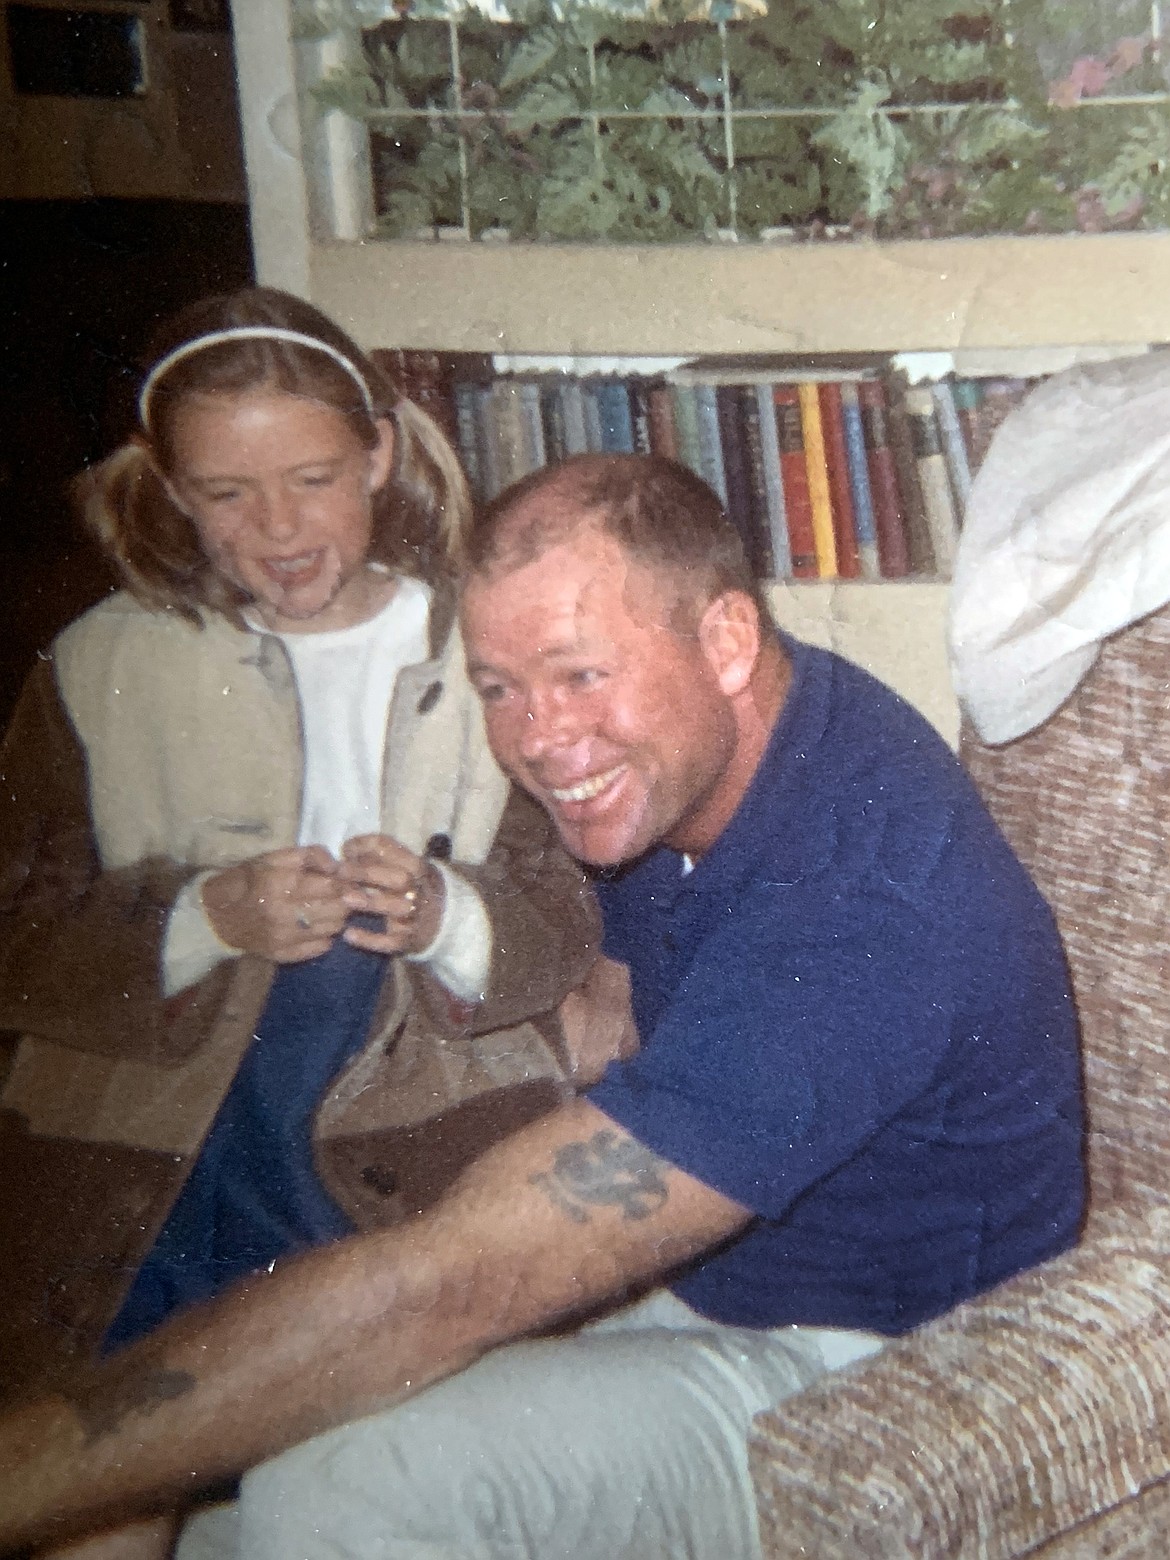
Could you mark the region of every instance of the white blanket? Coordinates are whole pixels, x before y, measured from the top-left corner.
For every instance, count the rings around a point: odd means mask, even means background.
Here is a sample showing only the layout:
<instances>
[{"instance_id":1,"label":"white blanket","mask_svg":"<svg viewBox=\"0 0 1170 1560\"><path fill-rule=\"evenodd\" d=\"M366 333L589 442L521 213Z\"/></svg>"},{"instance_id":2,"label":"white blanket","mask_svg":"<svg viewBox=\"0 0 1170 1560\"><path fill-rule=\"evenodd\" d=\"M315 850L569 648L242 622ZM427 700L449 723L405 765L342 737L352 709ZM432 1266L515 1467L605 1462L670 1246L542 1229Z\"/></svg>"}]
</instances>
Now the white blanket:
<instances>
[{"instance_id":1,"label":"white blanket","mask_svg":"<svg viewBox=\"0 0 1170 1560\"><path fill-rule=\"evenodd\" d=\"M1004 743L1038 726L1065 701L1094 663L1102 640L1170 601L1170 350L1119 361L1073 368L1043 383L1003 421L975 481L960 538L951 597L949 644L956 693L983 739Z\"/></svg>"}]
</instances>

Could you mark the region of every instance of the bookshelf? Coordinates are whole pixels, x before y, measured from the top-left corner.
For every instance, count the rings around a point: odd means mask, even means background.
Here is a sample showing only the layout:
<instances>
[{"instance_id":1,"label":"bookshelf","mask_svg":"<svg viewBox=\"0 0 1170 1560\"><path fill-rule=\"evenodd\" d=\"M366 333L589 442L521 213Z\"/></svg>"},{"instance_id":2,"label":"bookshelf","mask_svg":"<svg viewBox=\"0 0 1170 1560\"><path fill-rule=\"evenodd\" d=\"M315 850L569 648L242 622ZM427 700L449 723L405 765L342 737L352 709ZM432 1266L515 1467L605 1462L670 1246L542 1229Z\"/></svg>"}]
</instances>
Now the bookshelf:
<instances>
[{"instance_id":1,"label":"bookshelf","mask_svg":"<svg viewBox=\"0 0 1170 1560\"><path fill-rule=\"evenodd\" d=\"M297 46L292 43L288 0L233 0L244 139L258 277L312 298L366 345L472 352L666 356L703 354L934 351L1001 352L1035 348L1112 348L1170 341L1170 233L1075 235L871 243L646 246L378 241L364 239L362 207L330 173L361 161L348 124L334 113L302 126L296 109ZM945 658L946 586L937 582L824 583L773 586L777 618L798 633L850 655L904 691L952 741L959 725ZM313 229L327 211L331 233ZM309 195L324 188L334 193L324 202Z\"/></svg>"}]
</instances>

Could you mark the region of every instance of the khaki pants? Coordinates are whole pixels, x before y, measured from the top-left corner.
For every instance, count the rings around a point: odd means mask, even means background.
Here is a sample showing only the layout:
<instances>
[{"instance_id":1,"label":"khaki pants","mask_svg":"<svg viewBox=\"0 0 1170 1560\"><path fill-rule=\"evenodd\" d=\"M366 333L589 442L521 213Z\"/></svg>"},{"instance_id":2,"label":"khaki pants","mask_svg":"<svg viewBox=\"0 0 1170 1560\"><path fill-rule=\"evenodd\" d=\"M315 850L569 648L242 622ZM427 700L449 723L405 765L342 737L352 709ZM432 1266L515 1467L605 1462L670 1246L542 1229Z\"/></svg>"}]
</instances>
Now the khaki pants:
<instances>
[{"instance_id":1,"label":"khaki pants","mask_svg":"<svg viewBox=\"0 0 1170 1560\"><path fill-rule=\"evenodd\" d=\"M796 1327L765 1331L718 1326L699 1316L664 1290L568 1337L507 1345L399 1407L317 1437L251 1472L244 1481L238 1506L215 1508L188 1522L175 1560L684 1560L758 1560L759 1545L746 1449L752 1416L828 1372L879 1350L882 1339L872 1334Z\"/></svg>"}]
</instances>

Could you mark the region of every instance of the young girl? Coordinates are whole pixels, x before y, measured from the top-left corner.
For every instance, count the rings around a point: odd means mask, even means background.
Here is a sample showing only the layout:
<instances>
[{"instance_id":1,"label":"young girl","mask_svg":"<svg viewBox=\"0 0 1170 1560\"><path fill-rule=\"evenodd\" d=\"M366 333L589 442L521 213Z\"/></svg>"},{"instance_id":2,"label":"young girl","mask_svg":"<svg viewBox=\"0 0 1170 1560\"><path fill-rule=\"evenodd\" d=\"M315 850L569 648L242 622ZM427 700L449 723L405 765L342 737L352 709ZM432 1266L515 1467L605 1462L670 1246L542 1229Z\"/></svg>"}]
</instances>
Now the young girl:
<instances>
[{"instance_id":1,"label":"young girl","mask_svg":"<svg viewBox=\"0 0 1170 1560\"><path fill-rule=\"evenodd\" d=\"M80 1353L116 1347L150 1330L172 1311L304 1247L424 1206L487 1141L551 1105L564 1091L556 1007L589 970L596 944L592 900L540 809L507 786L487 750L454 623L452 587L470 511L459 463L435 423L395 390L348 337L307 303L258 289L194 306L165 331L140 391L140 430L95 473L87 513L126 586L70 626L29 680L2 751L0 798L0 1024L24 1033L0 1101L0 1266L5 1274L0 1346L10 1385L46 1382Z\"/></svg>"}]
</instances>

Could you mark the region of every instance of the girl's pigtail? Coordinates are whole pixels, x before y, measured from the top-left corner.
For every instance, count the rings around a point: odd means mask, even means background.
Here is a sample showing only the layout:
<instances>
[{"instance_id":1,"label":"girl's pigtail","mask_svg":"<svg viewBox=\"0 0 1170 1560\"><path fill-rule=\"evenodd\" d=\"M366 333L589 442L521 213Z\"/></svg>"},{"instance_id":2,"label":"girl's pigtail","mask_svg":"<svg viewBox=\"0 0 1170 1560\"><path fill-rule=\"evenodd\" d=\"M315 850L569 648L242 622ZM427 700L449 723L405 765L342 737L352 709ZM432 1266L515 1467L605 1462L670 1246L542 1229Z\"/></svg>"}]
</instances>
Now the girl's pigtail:
<instances>
[{"instance_id":1,"label":"girl's pigtail","mask_svg":"<svg viewBox=\"0 0 1170 1560\"><path fill-rule=\"evenodd\" d=\"M119 574L123 586L142 604L152 610L174 610L195 624L201 621L192 593L184 588L198 581L206 587L207 566L191 522L172 503L144 442L132 438L76 480L74 489L86 525ZM222 610L230 604L215 602Z\"/></svg>"},{"instance_id":2,"label":"girl's pigtail","mask_svg":"<svg viewBox=\"0 0 1170 1560\"><path fill-rule=\"evenodd\" d=\"M432 532L435 564L450 574L458 574L462 568L473 516L473 507L469 487L456 452L438 423L413 401L403 396L395 405L393 414L399 437L399 449L396 461L395 482L426 515Z\"/></svg>"}]
</instances>

